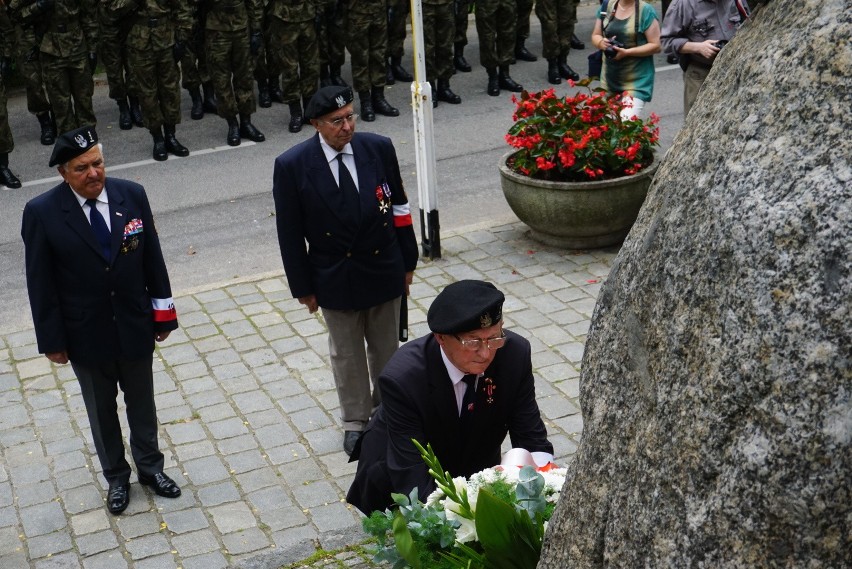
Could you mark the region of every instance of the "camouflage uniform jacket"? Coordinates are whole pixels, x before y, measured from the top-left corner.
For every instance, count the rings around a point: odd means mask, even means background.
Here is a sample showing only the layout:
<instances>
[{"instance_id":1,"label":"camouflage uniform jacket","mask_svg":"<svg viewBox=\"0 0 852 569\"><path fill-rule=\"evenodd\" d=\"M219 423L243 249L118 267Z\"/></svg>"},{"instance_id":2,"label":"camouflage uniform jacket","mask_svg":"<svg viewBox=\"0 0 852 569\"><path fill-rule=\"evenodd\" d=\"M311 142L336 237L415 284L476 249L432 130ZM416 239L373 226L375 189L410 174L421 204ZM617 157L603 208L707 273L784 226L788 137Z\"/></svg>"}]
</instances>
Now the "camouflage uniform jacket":
<instances>
[{"instance_id":1,"label":"camouflage uniform jacket","mask_svg":"<svg viewBox=\"0 0 852 569\"><path fill-rule=\"evenodd\" d=\"M97 41L98 35L97 0L55 0L52 6L44 10L40 9L35 0L11 0L9 6L13 14L25 25L31 24L35 26L37 37L41 37L39 48L42 53L61 58L78 58L90 52L96 52L98 47Z\"/></svg>"},{"instance_id":2,"label":"camouflage uniform jacket","mask_svg":"<svg viewBox=\"0 0 852 569\"><path fill-rule=\"evenodd\" d=\"M260 31L263 17L263 0L206 0L200 4L205 15L205 29L213 31L238 31L248 28L252 31Z\"/></svg>"},{"instance_id":3,"label":"camouflage uniform jacket","mask_svg":"<svg viewBox=\"0 0 852 569\"><path fill-rule=\"evenodd\" d=\"M285 22L300 22L309 21L314 19L318 9L316 2L313 0L273 0L270 4L267 12L269 16L273 16Z\"/></svg>"},{"instance_id":4,"label":"camouflage uniform jacket","mask_svg":"<svg viewBox=\"0 0 852 569\"><path fill-rule=\"evenodd\" d=\"M14 28L7 12L6 6L0 3L0 57L7 58L11 58L13 54L13 49L15 38Z\"/></svg>"},{"instance_id":5,"label":"camouflage uniform jacket","mask_svg":"<svg viewBox=\"0 0 852 569\"><path fill-rule=\"evenodd\" d=\"M192 22L190 7L187 0L105 0L111 15L117 19L127 16L133 19L134 23L127 38L127 46L135 50L143 50L150 49L157 51L170 48L174 45L176 40L188 40L191 34Z\"/></svg>"}]
</instances>

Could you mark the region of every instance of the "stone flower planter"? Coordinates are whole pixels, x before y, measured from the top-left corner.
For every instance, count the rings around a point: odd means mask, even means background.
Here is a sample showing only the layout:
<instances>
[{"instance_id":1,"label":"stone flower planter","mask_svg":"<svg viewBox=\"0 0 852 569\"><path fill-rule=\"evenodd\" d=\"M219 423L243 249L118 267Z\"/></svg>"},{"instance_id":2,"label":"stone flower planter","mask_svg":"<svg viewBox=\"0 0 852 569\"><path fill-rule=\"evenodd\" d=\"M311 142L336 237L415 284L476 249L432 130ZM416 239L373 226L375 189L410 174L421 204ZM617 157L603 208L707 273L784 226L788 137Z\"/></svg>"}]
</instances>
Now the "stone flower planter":
<instances>
[{"instance_id":1,"label":"stone flower planter","mask_svg":"<svg viewBox=\"0 0 852 569\"><path fill-rule=\"evenodd\" d=\"M531 179L516 173L507 166L506 161L514 154L514 150L502 156L499 164L502 190L509 205L518 218L530 227L532 238L547 245L570 249L600 248L621 243L627 235L637 217L659 163L656 157L651 165L636 175L601 181L577 182L554 182Z\"/></svg>"}]
</instances>

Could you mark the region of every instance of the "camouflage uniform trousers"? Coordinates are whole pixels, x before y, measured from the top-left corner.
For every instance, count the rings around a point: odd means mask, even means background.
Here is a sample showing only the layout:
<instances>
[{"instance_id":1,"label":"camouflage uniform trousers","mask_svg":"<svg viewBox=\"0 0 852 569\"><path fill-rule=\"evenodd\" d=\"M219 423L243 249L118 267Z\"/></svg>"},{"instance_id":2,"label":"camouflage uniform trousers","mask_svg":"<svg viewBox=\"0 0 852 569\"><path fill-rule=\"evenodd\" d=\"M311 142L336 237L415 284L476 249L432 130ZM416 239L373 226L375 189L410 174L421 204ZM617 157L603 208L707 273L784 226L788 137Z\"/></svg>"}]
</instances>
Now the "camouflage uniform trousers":
<instances>
[{"instance_id":1,"label":"camouflage uniform trousers","mask_svg":"<svg viewBox=\"0 0 852 569\"><path fill-rule=\"evenodd\" d=\"M530 19L533 8L534 0L517 0L516 23L516 42L522 42L529 38L530 32Z\"/></svg>"},{"instance_id":2,"label":"camouflage uniform trousers","mask_svg":"<svg viewBox=\"0 0 852 569\"><path fill-rule=\"evenodd\" d=\"M313 20L297 22L286 22L273 17L270 26L270 44L277 47L276 60L280 62L283 80L282 85L284 100L288 103L299 102L300 97L307 100L316 92L319 79L319 56L316 29Z\"/></svg>"},{"instance_id":3,"label":"camouflage uniform trousers","mask_svg":"<svg viewBox=\"0 0 852 569\"><path fill-rule=\"evenodd\" d=\"M410 8L409 0L388 0L388 6L392 16L388 18L388 57L402 57L404 54L404 43L406 36L406 25L409 20Z\"/></svg>"},{"instance_id":4,"label":"camouflage uniform trousers","mask_svg":"<svg viewBox=\"0 0 852 569\"><path fill-rule=\"evenodd\" d=\"M99 15L99 56L105 70L109 87L109 98L116 100L125 100L128 95L136 95L131 74L131 68L128 63L128 52L126 42L132 20L128 18L116 20L105 15Z\"/></svg>"},{"instance_id":5,"label":"camouflage uniform trousers","mask_svg":"<svg viewBox=\"0 0 852 569\"><path fill-rule=\"evenodd\" d=\"M426 72L427 78L430 82L436 79L449 80L452 76L454 71L453 62L453 42L455 33L454 22L453 4L451 0L440 2L430 2L422 4Z\"/></svg>"},{"instance_id":6,"label":"camouflage uniform trousers","mask_svg":"<svg viewBox=\"0 0 852 569\"><path fill-rule=\"evenodd\" d=\"M350 8L348 16L348 28L347 43L351 56L351 62L354 88L358 93L368 91L373 87L384 87L386 83L387 23L386 14L384 10L384 3L372 3L374 4L360 7L369 9L362 11L355 11Z\"/></svg>"},{"instance_id":7,"label":"camouflage uniform trousers","mask_svg":"<svg viewBox=\"0 0 852 569\"><path fill-rule=\"evenodd\" d=\"M323 12L320 28L317 32L318 48L321 66L329 65L336 68L342 67L345 61L346 31L347 12L345 3L338 0L320 0Z\"/></svg>"},{"instance_id":8,"label":"camouflage uniform trousers","mask_svg":"<svg viewBox=\"0 0 852 569\"><path fill-rule=\"evenodd\" d=\"M39 52L34 31L30 27L19 29L18 40L16 48L16 59L18 69L23 78L26 89L27 107L29 112L35 115L39 115L52 109L45 90Z\"/></svg>"},{"instance_id":9,"label":"camouflage uniform trousers","mask_svg":"<svg viewBox=\"0 0 852 569\"><path fill-rule=\"evenodd\" d=\"M87 125L96 126L96 120L92 103L94 84L86 55L82 54L75 58L62 58L41 52L40 59L45 86L56 121L57 132L62 133Z\"/></svg>"},{"instance_id":10,"label":"camouflage uniform trousers","mask_svg":"<svg viewBox=\"0 0 852 569\"><path fill-rule=\"evenodd\" d=\"M465 47L468 44L467 33L469 18L471 0L456 0L453 5L454 9L454 20L455 24L454 43Z\"/></svg>"},{"instance_id":11,"label":"camouflage uniform trousers","mask_svg":"<svg viewBox=\"0 0 852 569\"><path fill-rule=\"evenodd\" d=\"M145 125L148 129L155 132L161 129L164 124L174 125L181 122L181 101L178 68L171 48L157 50L147 49L140 50L131 48L128 51L128 60L134 74L134 78L137 82L137 95L139 99Z\"/></svg>"},{"instance_id":12,"label":"camouflage uniform trousers","mask_svg":"<svg viewBox=\"0 0 852 569\"><path fill-rule=\"evenodd\" d=\"M0 79L0 154L6 154L11 153L14 148L14 143L12 133L9 124L9 119L7 107L7 99L4 82Z\"/></svg>"},{"instance_id":13,"label":"camouflage uniform trousers","mask_svg":"<svg viewBox=\"0 0 852 569\"><path fill-rule=\"evenodd\" d=\"M218 115L226 119L236 117L237 113L248 116L257 111L253 88L253 57L250 52L248 33L246 29L234 31L206 30L207 61L218 103Z\"/></svg>"},{"instance_id":14,"label":"camouflage uniform trousers","mask_svg":"<svg viewBox=\"0 0 852 569\"><path fill-rule=\"evenodd\" d=\"M573 35L576 22L576 12L578 0L538 0L536 3L535 12L541 23L543 48L543 56L547 59L552 59L569 53L571 40Z\"/></svg>"},{"instance_id":15,"label":"camouflage uniform trousers","mask_svg":"<svg viewBox=\"0 0 852 569\"><path fill-rule=\"evenodd\" d=\"M477 0L476 4L475 21L480 44L480 62L486 68L495 68L502 65L509 65L514 53L516 26L516 5L514 0Z\"/></svg>"},{"instance_id":16,"label":"camouflage uniform trousers","mask_svg":"<svg viewBox=\"0 0 852 569\"><path fill-rule=\"evenodd\" d=\"M277 50L271 45L271 27L273 18L265 12L262 24L262 32L264 41L254 61L254 77L256 81L261 82L268 80L274 80L280 75L281 64L276 60Z\"/></svg>"}]
</instances>

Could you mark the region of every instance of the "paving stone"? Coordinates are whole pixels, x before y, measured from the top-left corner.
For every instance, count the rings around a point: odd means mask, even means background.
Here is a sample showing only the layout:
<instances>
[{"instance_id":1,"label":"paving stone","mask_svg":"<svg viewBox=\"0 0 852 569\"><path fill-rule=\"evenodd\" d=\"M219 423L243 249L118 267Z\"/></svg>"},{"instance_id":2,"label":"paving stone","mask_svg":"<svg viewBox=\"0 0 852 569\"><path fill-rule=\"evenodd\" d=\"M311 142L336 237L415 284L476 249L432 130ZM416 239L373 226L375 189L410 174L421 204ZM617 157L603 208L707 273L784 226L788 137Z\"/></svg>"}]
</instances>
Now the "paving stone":
<instances>
[{"instance_id":1,"label":"paving stone","mask_svg":"<svg viewBox=\"0 0 852 569\"><path fill-rule=\"evenodd\" d=\"M209 373L206 363L200 360L190 362L183 364L174 366L170 369L174 374L177 380L180 381L184 392L191 393L195 391L201 391L215 386L215 382L206 377ZM202 378L202 381L197 381L194 383L187 381L193 379ZM192 387L198 384L202 384L202 386Z\"/></svg>"},{"instance_id":2,"label":"paving stone","mask_svg":"<svg viewBox=\"0 0 852 569\"><path fill-rule=\"evenodd\" d=\"M83 565L84 569L123 569L129 567L121 552L117 550L113 550L111 551L107 551L83 560Z\"/></svg>"},{"instance_id":3,"label":"paving stone","mask_svg":"<svg viewBox=\"0 0 852 569\"><path fill-rule=\"evenodd\" d=\"M220 381L227 390L233 393L237 391L230 390L229 386L233 385L236 378L240 378L246 376L249 372L248 368L241 362L238 362L216 366L211 369L212 375Z\"/></svg>"},{"instance_id":4,"label":"paving stone","mask_svg":"<svg viewBox=\"0 0 852 569\"><path fill-rule=\"evenodd\" d=\"M144 512L129 516L122 516L117 519L117 525L122 536L128 540L157 532L160 530L160 523L157 515L152 512Z\"/></svg>"},{"instance_id":5,"label":"paving stone","mask_svg":"<svg viewBox=\"0 0 852 569\"><path fill-rule=\"evenodd\" d=\"M11 484L7 483L2 483L0 486L0 507L7 506L12 504L14 499Z\"/></svg>"},{"instance_id":6,"label":"paving stone","mask_svg":"<svg viewBox=\"0 0 852 569\"><path fill-rule=\"evenodd\" d=\"M29 565L25 554L22 551L9 554L8 555L0 556L0 567L7 569L26 569Z\"/></svg>"},{"instance_id":7,"label":"paving stone","mask_svg":"<svg viewBox=\"0 0 852 569\"><path fill-rule=\"evenodd\" d=\"M231 363L239 362L241 358L240 354L231 347L204 354L204 358L211 367Z\"/></svg>"},{"instance_id":8,"label":"paving stone","mask_svg":"<svg viewBox=\"0 0 852 569\"><path fill-rule=\"evenodd\" d=\"M212 518L214 523L219 531L224 534L242 530L252 527L256 527L257 522L253 514L245 503L235 502L213 507L208 509L208 513Z\"/></svg>"},{"instance_id":9,"label":"paving stone","mask_svg":"<svg viewBox=\"0 0 852 569\"><path fill-rule=\"evenodd\" d=\"M78 514L71 517L71 527L74 534L78 536L87 534L102 530L109 529L110 525L106 509L100 509ZM119 523L124 520L119 520Z\"/></svg>"},{"instance_id":10,"label":"paving stone","mask_svg":"<svg viewBox=\"0 0 852 569\"><path fill-rule=\"evenodd\" d=\"M0 556L6 555L18 551L22 550L22 543L15 528L4 528L0 530Z\"/></svg>"},{"instance_id":11,"label":"paving stone","mask_svg":"<svg viewBox=\"0 0 852 569\"><path fill-rule=\"evenodd\" d=\"M21 522L24 530L24 534L27 538L31 538L41 535L47 534L64 528L67 524L65 516L61 506L58 502L55 501L20 509Z\"/></svg>"},{"instance_id":12,"label":"paving stone","mask_svg":"<svg viewBox=\"0 0 852 569\"><path fill-rule=\"evenodd\" d=\"M187 400L194 409L200 410L203 408L220 404L226 402L224 394L214 383L215 388L191 394L187 396ZM185 385L183 390L186 390Z\"/></svg>"},{"instance_id":13,"label":"paving stone","mask_svg":"<svg viewBox=\"0 0 852 569\"><path fill-rule=\"evenodd\" d=\"M207 435L201 425L195 421L190 423L186 423L167 425L165 429L169 436L173 444L178 445L206 439Z\"/></svg>"},{"instance_id":14,"label":"paving stone","mask_svg":"<svg viewBox=\"0 0 852 569\"><path fill-rule=\"evenodd\" d=\"M298 443L294 443L269 449L266 449L267 457L274 465L280 465L294 462L309 456L310 454L304 446Z\"/></svg>"},{"instance_id":15,"label":"paving stone","mask_svg":"<svg viewBox=\"0 0 852 569\"><path fill-rule=\"evenodd\" d=\"M256 450L248 450L243 452L231 455L226 455L225 460L228 464L230 473L243 473L262 468L271 468L261 453Z\"/></svg>"},{"instance_id":16,"label":"paving stone","mask_svg":"<svg viewBox=\"0 0 852 569\"><path fill-rule=\"evenodd\" d=\"M266 426L279 424L285 421L285 419L282 413L276 409L270 409L246 414L246 420L253 429L257 429Z\"/></svg>"},{"instance_id":17,"label":"paving stone","mask_svg":"<svg viewBox=\"0 0 852 569\"><path fill-rule=\"evenodd\" d=\"M0 508L0 528L3 528L16 525L18 524L18 518L16 508L11 506L7 507Z\"/></svg>"},{"instance_id":18,"label":"paving stone","mask_svg":"<svg viewBox=\"0 0 852 569\"><path fill-rule=\"evenodd\" d=\"M221 439L225 439L248 433L248 430L241 419L235 417L207 424L207 427L214 438L218 440Z\"/></svg>"},{"instance_id":19,"label":"paving stone","mask_svg":"<svg viewBox=\"0 0 852 569\"><path fill-rule=\"evenodd\" d=\"M333 423L326 413L319 409L315 408L309 408L289 414L289 418L297 429L303 433L332 425Z\"/></svg>"},{"instance_id":20,"label":"paving stone","mask_svg":"<svg viewBox=\"0 0 852 569\"><path fill-rule=\"evenodd\" d=\"M241 498L239 491L233 482L229 480L221 483L198 489L198 498L201 504L206 508L219 505L225 503L237 501Z\"/></svg>"},{"instance_id":21,"label":"paving stone","mask_svg":"<svg viewBox=\"0 0 852 569\"><path fill-rule=\"evenodd\" d=\"M85 557L92 556L98 553L114 549L118 546L115 534L110 530L106 530L90 534L83 535L76 538L76 542L77 548L80 554Z\"/></svg>"},{"instance_id":22,"label":"paving stone","mask_svg":"<svg viewBox=\"0 0 852 569\"><path fill-rule=\"evenodd\" d=\"M247 498L255 510L260 513L277 510L288 507L292 505L292 501L282 485L278 485L253 492L247 495Z\"/></svg>"},{"instance_id":23,"label":"paving stone","mask_svg":"<svg viewBox=\"0 0 852 569\"><path fill-rule=\"evenodd\" d=\"M337 502L342 498L331 484L324 480L320 480L313 482L292 487L293 494L297 502L304 508L311 508Z\"/></svg>"},{"instance_id":24,"label":"paving stone","mask_svg":"<svg viewBox=\"0 0 852 569\"><path fill-rule=\"evenodd\" d=\"M52 483L47 481L41 483L22 485L16 485L17 500L17 504L19 508L35 505L50 501L56 499L56 492ZM7 505L11 504L11 493L9 485L2 485L5 487L0 487L0 505Z\"/></svg>"},{"instance_id":25,"label":"paving stone","mask_svg":"<svg viewBox=\"0 0 852 569\"><path fill-rule=\"evenodd\" d=\"M81 565L76 552L67 552L44 559L36 560L34 564L35 569L80 569Z\"/></svg>"},{"instance_id":26,"label":"paving stone","mask_svg":"<svg viewBox=\"0 0 852 569\"><path fill-rule=\"evenodd\" d=\"M220 328L223 334L229 339L233 339L254 334L257 330L252 324L250 320L246 319L244 314L240 315L244 319L228 323L220 324Z\"/></svg>"},{"instance_id":27,"label":"paving stone","mask_svg":"<svg viewBox=\"0 0 852 569\"><path fill-rule=\"evenodd\" d=\"M253 334L248 335L237 338L233 338L232 341L233 348L242 353L248 352L259 348L266 347L266 340L254 332ZM257 319L263 316L272 316L270 315L261 315L252 317L252 322L258 327Z\"/></svg>"},{"instance_id":28,"label":"paving stone","mask_svg":"<svg viewBox=\"0 0 852 569\"><path fill-rule=\"evenodd\" d=\"M254 435L264 449L268 450L274 447L288 444L296 441L298 437L291 427L285 423L280 423L254 430Z\"/></svg>"},{"instance_id":29,"label":"paving stone","mask_svg":"<svg viewBox=\"0 0 852 569\"><path fill-rule=\"evenodd\" d=\"M171 540L173 547L181 558L191 557L205 553L218 550L220 545L212 531L208 529L204 530L173 536Z\"/></svg>"},{"instance_id":30,"label":"paving stone","mask_svg":"<svg viewBox=\"0 0 852 569\"><path fill-rule=\"evenodd\" d=\"M35 410L45 409L55 407L64 403L64 400L61 392L56 389L56 385L55 378L53 378L52 385L49 386L50 391L32 394L33 393L27 393L27 400L31 408Z\"/></svg>"},{"instance_id":31,"label":"paving stone","mask_svg":"<svg viewBox=\"0 0 852 569\"><path fill-rule=\"evenodd\" d=\"M216 451L212 442L208 440L204 440L175 447L175 452L181 462L185 462L199 458L213 455Z\"/></svg>"},{"instance_id":32,"label":"paving stone","mask_svg":"<svg viewBox=\"0 0 852 569\"><path fill-rule=\"evenodd\" d=\"M78 450L55 455L53 459L53 468L54 472L59 473L75 469L86 468L87 466L87 455Z\"/></svg>"},{"instance_id":33,"label":"paving stone","mask_svg":"<svg viewBox=\"0 0 852 569\"><path fill-rule=\"evenodd\" d=\"M135 569L176 569L179 567L171 554L164 554L150 557L140 560L135 563Z\"/></svg>"},{"instance_id":34,"label":"paving stone","mask_svg":"<svg viewBox=\"0 0 852 569\"><path fill-rule=\"evenodd\" d=\"M278 484L280 484L280 479L272 468L267 469L260 469L241 474L236 475L237 481L244 492L249 493L258 489Z\"/></svg>"},{"instance_id":35,"label":"paving stone","mask_svg":"<svg viewBox=\"0 0 852 569\"><path fill-rule=\"evenodd\" d=\"M232 555L238 555L267 548L272 544L269 539L259 528L250 528L223 536L222 540L228 553Z\"/></svg>"},{"instance_id":36,"label":"paving stone","mask_svg":"<svg viewBox=\"0 0 852 569\"><path fill-rule=\"evenodd\" d=\"M309 525L302 525L278 531L272 534L272 539L278 549L285 549L301 543L308 542L315 540L318 536L317 530Z\"/></svg>"},{"instance_id":37,"label":"paving stone","mask_svg":"<svg viewBox=\"0 0 852 569\"><path fill-rule=\"evenodd\" d=\"M153 534L126 541L124 545L133 560L137 560L159 554L170 552L170 546L164 535L158 534Z\"/></svg>"},{"instance_id":38,"label":"paving stone","mask_svg":"<svg viewBox=\"0 0 852 569\"><path fill-rule=\"evenodd\" d=\"M98 488L93 485L86 485L62 492L62 498L66 511L71 514L75 514L94 509L104 507L104 499Z\"/></svg>"},{"instance_id":39,"label":"paving stone","mask_svg":"<svg viewBox=\"0 0 852 569\"><path fill-rule=\"evenodd\" d=\"M43 357L38 358L25 361L18 361L15 366L19 378L24 379L45 375L51 373L52 369L52 365L50 361ZM26 350L16 351L15 358L16 359L32 351L30 347Z\"/></svg>"},{"instance_id":40,"label":"paving stone","mask_svg":"<svg viewBox=\"0 0 852 569\"><path fill-rule=\"evenodd\" d=\"M262 511L258 513L262 523L266 525L270 530L274 532L298 526L304 526L309 520L305 513L297 506L291 506L267 511Z\"/></svg>"},{"instance_id":41,"label":"paving stone","mask_svg":"<svg viewBox=\"0 0 852 569\"><path fill-rule=\"evenodd\" d=\"M224 569L228 564L225 558L221 553L217 551L189 558L183 558L183 569Z\"/></svg>"},{"instance_id":42,"label":"paving stone","mask_svg":"<svg viewBox=\"0 0 852 569\"><path fill-rule=\"evenodd\" d=\"M164 514L163 519L169 531L177 534L181 534L200 529L207 528L209 524L203 511L199 508L194 508L190 509Z\"/></svg>"},{"instance_id":43,"label":"paving stone","mask_svg":"<svg viewBox=\"0 0 852 569\"><path fill-rule=\"evenodd\" d=\"M35 537L27 540L27 548L31 559L37 559L70 550L72 547L71 536L66 532L59 531L53 533Z\"/></svg>"},{"instance_id":44,"label":"paving stone","mask_svg":"<svg viewBox=\"0 0 852 569\"><path fill-rule=\"evenodd\" d=\"M215 456L209 456L184 463L184 470L194 485L198 486L227 479L230 475L219 458Z\"/></svg>"},{"instance_id":45,"label":"paving stone","mask_svg":"<svg viewBox=\"0 0 852 569\"><path fill-rule=\"evenodd\" d=\"M60 440L56 440L45 445L45 451L48 456L55 456L75 450L81 450L84 448L83 441L78 437L73 437L71 438L64 438ZM68 427L63 425L62 430L67 436L68 433Z\"/></svg>"},{"instance_id":46,"label":"paving stone","mask_svg":"<svg viewBox=\"0 0 852 569\"><path fill-rule=\"evenodd\" d=\"M256 439L249 434L217 441L216 445L219 450L219 452L227 458L230 455L235 455L251 449L256 449L258 446Z\"/></svg>"},{"instance_id":47,"label":"paving stone","mask_svg":"<svg viewBox=\"0 0 852 569\"><path fill-rule=\"evenodd\" d=\"M224 419L236 417L236 412L233 407L232 404L225 399L224 394L221 394L222 401L219 403L201 408L198 412L199 415L206 425Z\"/></svg>"},{"instance_id":48,"label":"paving stone","mask_svg":"<svg viewBox=\"0 0 852 569\"><path fill-rule=\"evenodd\" d=\"M313 457L308 458L294 461L284 466L279 467L282 477L292 489L307 482L319 480L324 478L324 474Z\"/></svg>"}]
</instances>

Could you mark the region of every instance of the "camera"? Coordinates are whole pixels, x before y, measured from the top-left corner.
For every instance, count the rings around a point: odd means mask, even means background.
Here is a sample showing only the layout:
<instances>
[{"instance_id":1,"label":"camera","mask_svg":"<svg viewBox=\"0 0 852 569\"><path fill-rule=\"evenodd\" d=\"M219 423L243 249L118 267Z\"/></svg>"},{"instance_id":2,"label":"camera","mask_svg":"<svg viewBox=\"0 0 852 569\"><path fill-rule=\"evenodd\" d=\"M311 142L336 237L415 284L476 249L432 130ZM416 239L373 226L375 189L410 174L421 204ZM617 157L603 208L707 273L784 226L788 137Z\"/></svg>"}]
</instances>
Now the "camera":
<instances>
[{"instance_id":1,"label":"camera","mask_svg":"<svg viewBox=\"0 0 852 569\"><path fill-rule=\"evenodd\" d=\"M611 59L615 57L617 53L613 48L616 47L624 49L626 45L614 38L609 40L610 46L605 49L604 53L606 57Z\"/></svg>"},{"instance_id":2,"label":"camera","mask_svg":"<svg viewBox=\"0 0 852 569\"><path fill-rule=\"evenodd\" d=\"M722 49L728 42L728 40L717 40L714 44L714 46L720 49Z\"/></svg>"}]
</instances>

